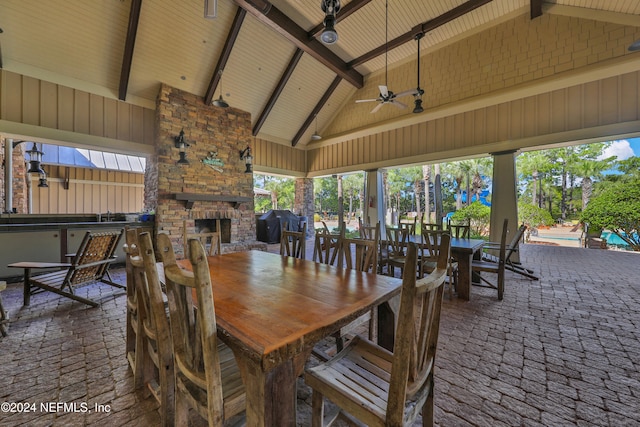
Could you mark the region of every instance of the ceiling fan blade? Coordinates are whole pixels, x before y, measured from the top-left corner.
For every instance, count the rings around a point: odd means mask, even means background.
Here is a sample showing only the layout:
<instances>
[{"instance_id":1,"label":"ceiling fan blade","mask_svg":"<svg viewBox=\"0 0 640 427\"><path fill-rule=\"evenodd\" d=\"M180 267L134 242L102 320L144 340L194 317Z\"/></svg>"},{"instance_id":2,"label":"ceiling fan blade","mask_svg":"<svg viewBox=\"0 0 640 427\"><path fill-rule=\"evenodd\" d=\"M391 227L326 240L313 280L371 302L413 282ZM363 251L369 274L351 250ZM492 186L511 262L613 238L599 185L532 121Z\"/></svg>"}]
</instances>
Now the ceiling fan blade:
<instances>
[{"instance_id":1,"label":"ceiling fan blade","mask_svg":"<svg viewBox=\"0 0 640 427\"><path fill-rule=\"evenodd\" d=\"M418 92L417 91L416 89L411 89L409 90L408 90L395 94L394 98L402 97L405 96L410 95L414 95Z\"/></svg>"},{"instance_id":2,"label":"ceiling fan blade","mask_svg":"<svg viewBox=\"0 0 640 427\"><path fill-rule=\"evenodd\" d=\"M407 105L403 103L398 101L393 100L389 102L398 108L402 109L407 108Z\"/></svg>"},{"instance_id":3,"label":"ceiling fan blade","mask_svg":"<svg viewBox=\"0 0 640 427\"><path fill-rule=\"evenodd\" d=\"M380 95L384 98L388 97L389 96L389 92L387 86L385 85L379 85Z\"/></svg>"},{"instance_id":4,"label":"ceiling fan blade","mask_svg":"<svg viewBox=\"0 0 640 427\"><path fill-rule=\"evenodd\" d=\"M371 111L372 114L377 112L384 104L385 103L381 103L379 104L372 110Z\"/></svg>"},{"instance_id":5,"label":"ceiling fan blade","mask_svg":"<svg viewBox=\"0 0 640 427\"><path fill-rule=\"evenodd\" d=\"M364 99L354 101L357 103L371 102L376 101L380 101L379 97L374 99Z\"/></svg>"}]
</instances>

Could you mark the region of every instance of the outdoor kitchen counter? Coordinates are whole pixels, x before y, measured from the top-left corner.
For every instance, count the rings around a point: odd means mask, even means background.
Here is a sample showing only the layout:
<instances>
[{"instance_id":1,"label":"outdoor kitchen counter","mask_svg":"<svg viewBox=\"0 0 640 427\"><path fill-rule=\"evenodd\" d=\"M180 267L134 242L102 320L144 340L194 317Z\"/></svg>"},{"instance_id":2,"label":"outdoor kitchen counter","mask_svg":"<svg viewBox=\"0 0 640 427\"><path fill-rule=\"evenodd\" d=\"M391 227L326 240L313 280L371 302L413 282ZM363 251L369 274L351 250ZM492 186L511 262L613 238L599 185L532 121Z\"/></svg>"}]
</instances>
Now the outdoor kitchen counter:
<instances>
[{"instance_id":1,"label":"outdoor kitchen counter","mask_svg":"<svg viewBox=\"0 0 640 427\"><path fill-rule=\"evenodd\" d=\"M87 231L97 232L104 231L120 230L127 226L139 226L153 228L153 222L125 221L111 221L99 222L95 221L57 222L55 217L49 216L49 222L35 222L29 222L24 214L21 219L15 215L3 214L0 218L0 258L2 262L0 266L0 279L9 279L14 277L16 273L15 269L8 269L8 264L27 260L37 262L67 262L66 254L75 252ZM125 255L122 249L124 238L119 244L116 253L117 259L116 263L124 263ZM7 223L7 216L11 216L12 223Z\"/></svg>"}]
</instances>

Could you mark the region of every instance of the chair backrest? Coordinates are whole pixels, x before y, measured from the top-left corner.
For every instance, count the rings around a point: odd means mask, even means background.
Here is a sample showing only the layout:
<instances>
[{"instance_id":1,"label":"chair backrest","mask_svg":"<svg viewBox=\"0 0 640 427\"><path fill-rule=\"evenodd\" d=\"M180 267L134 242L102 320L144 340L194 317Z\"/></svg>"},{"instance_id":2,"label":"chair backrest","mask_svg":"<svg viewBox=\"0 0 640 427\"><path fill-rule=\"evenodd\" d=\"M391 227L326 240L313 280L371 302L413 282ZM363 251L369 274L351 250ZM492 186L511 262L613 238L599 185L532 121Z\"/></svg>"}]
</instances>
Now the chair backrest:
<instances>
[{"instance_id":1,"label":"chair backrest","mask_svg":"<svg viewBox=\"0 0 640 427\"><path fill-rule=\"evenodd\" d=\"M405 253L406 243L409 241L410 231L408 227L386 227L388 250L389 256L401 255L402 257Z\"/></svg>"},{"instance_id":2,"label":"chair backrest","mask_svg":"<svg viewBox=\"0 0 640 427\"><path fill-rule=\"evenodd\" d=\"M281 231L280 246L280 255L291 256L296 258L305 259L306 241L306 222L302 222L302 231L291 231L287 230L287 223L285 222Z\"/></svg>"},{"instance_id":3,"label":"chair backrest","mask_svg":"<svg viewBox=\"0 0 640 427\"><path fill-rule=\"evenodd\" d=\"M377 271L378 259L378 243L373 239L351 239L345 238L342 242L342 248L345 259L345 268L350 269L354 269L358 271L371 272L375 273Z\"/></svg>"},{"instance_id":4,"label":"chair backrest","mask_svg":"<svg viewBox=\"0 0 640 427\"><path fill-rule=\"evenodd\" d=\"M72 268L68 271L67 276L68 283L72 285L86 283L102 277L105 273L109 265L114 259L114 255L124 229L119 231L103 232L94 233L87 231L82 241L71 262Z\"/></svg>"},{"instance_id":5,"label":"chair backrest","mask_svg":"<svg viewBox=\"0 0 640 427\"><path fill-rule=\"evenodd\" d=\"M438 336L443 288L443 284L447 275L447 265L450 254L450 238L448 234L443 234L441 239L437 269L423 279L416 281L415 273L416 269L417 249L415 243L409 243L406 264L403 274L403 282L394 349L387 406L386 425L402 425L406 399L417 398L417 402L424 399L432 384ZM415 406L420 409L422 403Z\"/></svg>"},{"instance_id":6,"label":"chair backrest","mask_svg":"<svg viewBox=\"0 0 640 427\"><path fill-rule=\"evenodd\" d=\"M359 228L359 233L361 238L365 239L374 240L379 240L380 236L380 222L378 221L375 226L361 224Z\"/></svg>"},{"instance_id":7,"label":"chair backrest","mask_svg":"<svg viewBox=\"0 0 640 427\"><path fill-rule=\"evenodd\" d=\"M423 232L425 230L438 230L442 229L441 225L436 223L423 223L425 222L421 223L421 232Z\"/></svg>"},{"instance_id":8,"label":"chair backrest","mask_svg":"<svg viewBox=\"0 0 640 427\"><path fill-rule=\"evenodd\" d=\"M208 415L210 425L221 425L224 417L221 372L219 356L217 349L217 330L212 287L209 268L204 248L198 239L189 239L189 259L193 268L193 273L185 271L177 265L175 256L169 237L161 233L158 237L158 252L164 263L166 283L174 351L176 376L180 376L207 393ZM192 294L194 290L197 300L197 310L195 307Z\"/></svg>"},{"instance_id":9,"label":"chair backrest","mask_svg":"<svg viewBox=\"0 0 640 427\"><path fill-rule=\"evenodd\" d=\"M183 224L183 244L185 258L188 258L188 239L196 239L200 240L204 247L209 248L206 255L211 256L217 255L221 253L221 225L220 220L216 220L216 231L212 232L192 233L188 232L188 222L186 219Z\"/></svg>"},{"instance_id":10,"label":"chair backrest","mask_svg":"<svg viewBox=\"0 0 640 427\"><path fill-rule=\"evenodd\" d=\"M152 342L147 348L154 348L157 357L153 357L145 361L146 365L157 362L157 372L160 391L156 396L161 404L161 415L163 419L163 425L171 423L174 410L174 395L175 391L174 374L174 348L172 336L166 312L158 267L150 233L145 231L137 236L139 251L139 256L131 259L137 284L138 322L142 322L144 330L144 339ZM145 365L142 369L147 372L153 368ZM146 374L146 380L151 380ZM143 345L147 345L146 341Z\"/></svg>"},{"instance_id":11,"label":"chair backrest","mask_svg":"<svg viewBox=\"0 0 640 427\"><path fill-rule=\"evenodd\" d=\"M406 229L409 235L416 235L417 217L413 217L415 218L411 222L411 220L402 221L401 219L398 223L398 227L402 229Z\"/></svg>"},{"instance_id":12,"label":"chair backrest","mask_svg":"<svg viewBox=\"0 0 640 427\"><path fill-rule=\"evenodd\" d=\"M506 239L508 232L508 220L509 219L505 218L503 223L503 227L501 237L500 247L498 257L499 270L498 275L504 275L505 266L506 258Z\"/></svg>"},{"instance_id":13,"label":"chair backrest","mask_svg":"<svg viewBox=\"0 0 640 427\"><path fill-rule=\"evenodd\" d=\"M518 230L513 237L507 248L506 247L505 261L509 260L513 252L515 252L518 248L519 243L523 236L527 228L526 224L522 224L518 229Z\"/></svg>"},{"instance_id":14,"label":"chair backrest","mask_svg":"<svg viewBox=\"0 0 640 427\"><path fill-rule=\"evenodd\" d=\"M440 254L442 236L446 234L450 236L449 230L427 230L421 230L421 243L420 254L422 259L437 260Z\"/></svg>"},{"instance_id":15,"label":"chair backrest","mask_svg":"<svg viewBox=\"0 0 640 427\"><path fill-rule=\"evenodd\" d=\"M319 229L316 233L315 237L314 256L314 261L330 265L334 265L339 253L340 253L342 240L340 236L333 235L329 233L324 229Z\"/></svg>"},{"instance_id":16,"label":"chair backrest","mask_svg":"<svg viewBox=\"0 0 640 427\"><path fill-rule=\"evenodd\" d=\"M470 224L451 224L450 222L449 226L449 230L452 237L459 238L470 238Z\"/></svg>"}]
</instances>

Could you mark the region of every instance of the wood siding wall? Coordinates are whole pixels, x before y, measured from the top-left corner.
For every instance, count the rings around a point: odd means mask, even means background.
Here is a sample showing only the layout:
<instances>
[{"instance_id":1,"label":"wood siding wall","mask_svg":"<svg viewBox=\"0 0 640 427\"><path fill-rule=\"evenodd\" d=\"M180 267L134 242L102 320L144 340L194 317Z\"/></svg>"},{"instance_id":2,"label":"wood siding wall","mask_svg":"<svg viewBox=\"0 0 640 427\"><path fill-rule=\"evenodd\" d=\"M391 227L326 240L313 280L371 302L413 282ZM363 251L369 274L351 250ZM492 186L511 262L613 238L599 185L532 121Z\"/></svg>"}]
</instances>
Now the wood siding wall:
<instances>
[{"instance_id":1,"label":"wood siding wall","mask_svg":"<svg viewBox=\"0 0 640 427\"><path fill-rule=\"evenodd\" d=\"M117 140L153 145L154 125L154 110L138 106L45 81L2 70L0 70L0 120L72 132Z\"/></svg>"},{"instance_id":2,"label":"wood siding wall","mask_svg":"<svg viewBox=\"0 0 640 427\"><path fill-rule=\"evenodd\" d=\"M307 152L309 177L336 172L450 159L456 156L468 156L486 154L493 152L596 138L606 139L607 135L618 135L622 133L640 133L640 72L632 72L591 82L468 111L461 112L430 120L406 127L312 149Z\"/></svg>"},{"instance_id":3,"label":"wood siding wall","mask_svg":"<svg viewBox=\"0 0 640 427\"><path fill-rule=\"evenodd\" d=\"M306 170L306 153L304 149L299 149L292 147L257 138L255 138L253 150L254 162L254 170L259 171L289 175L300 177L305 176Z\"/></svg>"},{"instance_id":4,"label":"wood siding wall","mask_svg":"<svg viewBox=\"0 0 640 427\"><path fill-rule=\"evenodd\" d=\"M48 188L39 188L37 176L31 175L32 201L32 213L39 214L107 213L107 211L121 213L133 213L142 211L144 199L144 175L137 173L92 169L45 165L44 168L48 175ZM65 189L65 182L68 182L68 189Z\"/></svg>"}]
</instances>

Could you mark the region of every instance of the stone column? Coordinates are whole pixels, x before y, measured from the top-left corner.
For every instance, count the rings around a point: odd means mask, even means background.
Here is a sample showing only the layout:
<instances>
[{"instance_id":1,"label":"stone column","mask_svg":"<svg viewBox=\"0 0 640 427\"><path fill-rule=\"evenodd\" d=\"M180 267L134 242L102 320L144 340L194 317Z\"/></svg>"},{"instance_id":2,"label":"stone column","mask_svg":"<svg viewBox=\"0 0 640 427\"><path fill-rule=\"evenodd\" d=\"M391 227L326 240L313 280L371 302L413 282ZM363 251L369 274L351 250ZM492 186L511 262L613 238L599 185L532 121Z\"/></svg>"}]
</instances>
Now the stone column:
<instances>
[{"instance_id":1,"label":"stone column","mask_svg":"<svg viewBox=\"0 0 640 427\"><path fill-rule=\"evenodd\" d=\"M517 211L516 175L515 160L517 153L516 151L506 151L504 152L492 153L493 159L493 183L491 203L490 232L490 240L494 242L499 242L501 237L503 222L506 217L508 220L508 226L507 243L508 245L519 227ZM512 261L518 261L518 253L514 252L511 258Z\"/></svg>"},{"instance_id":2,"label":"stone column","mask_svg":"<svg viewBox=\"0 0 640 427\"><path fill-rule=\"evenodd\" d=\"M314 212L315 208L314 201L314 187L312 178L296 178L295 185L294 213L300 216L307 216L307 236L314 236Z\"/></svg>"}]
</instances>

